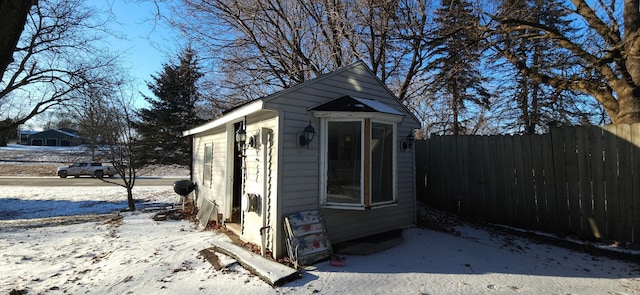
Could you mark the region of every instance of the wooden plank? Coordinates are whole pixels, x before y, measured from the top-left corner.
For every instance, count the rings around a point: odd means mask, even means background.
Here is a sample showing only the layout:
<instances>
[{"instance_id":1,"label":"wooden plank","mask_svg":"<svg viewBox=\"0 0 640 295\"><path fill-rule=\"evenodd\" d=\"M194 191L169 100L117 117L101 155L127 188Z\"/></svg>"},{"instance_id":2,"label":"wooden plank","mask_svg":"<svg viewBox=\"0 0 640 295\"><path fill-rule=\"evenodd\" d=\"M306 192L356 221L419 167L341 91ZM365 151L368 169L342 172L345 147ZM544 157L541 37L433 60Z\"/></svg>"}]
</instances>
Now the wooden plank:
<instances>
[{"instance_id":1,"label":"wooden plank","mask_svg":"<svg viewBox=\"0 0 640 295\"><path fill-rule=\"evenodd\" d=\"M520 228L529 228L527 214L528 207L527 200L525 179L524 158L528 158L530 156L524 154L523 140L525 136L512 136L513 144L513 160L514 182L513 192L514 190L513 210L515 225Z\"/></svg>"},{"instance_id":2,"label":"wooden plank","mask_svg":"<svg viewBox=\"0 0 640 295\"><path fill-rule=\"evenodd\" d=\"M496 163L495 175L496 180L495 209L494 222L500 224L507 224L506 199L509 195L510 186L508 184L508 178L505 171L509 169L506 168L505 143L506 135L498 135L496 138L496 150L495 157Z\"/></svg>"},{"instance_id":3,"label":"wooden plank","mask_svg":"<svg viewBox=\"0 0 640 295\"><path fill-rule=\"evenodd\" d=\"M484 180L486 172L483 168L483 150L481 138L480 136L472 136L472 156L473 156L471 164L472 171L471 174L473 181L470 185L470 191L471 191L475 206L474 207L474 218L479 218L483 215L486 208L486 204L484 200Z\"/></svg>"},{"instance_id":4,"label":"wooden plank","mask_svg":"<svg viewBox=\"0 0 640 295\"><path fill-rule=\"evenodd\" d=\"M580 238L584 239L593 240L595 237L591 229L589 218L593 218L593 209L592 180L590 142L590 129L596 128L598 127L584 127L580 126L575 128L576 132L577 164L578 162L579 191L580 219Z\"/></svg>"},{"instance_id":5,"label":"wooden plank","mask_svg":"<svg viewBox=\"0 0 640 295\"><path fill-rule=\"evenodd\" d=\"M619 241L625 243L632 241L632 230L631 223L632 215L633 193L632 186L633 179L632 162L633 162L632 151L631 126L627 124L617 124L618 146L618 165L619 173L618 177L619 189L619 195L618 230Z\"/></svg>"},{"instance_id":6,"label":"wooden plank","mask_svg":"<svg viewBox=\"0 0 640 295\"><path fill-rule=\"evenodd\" d=\"M553 146L551 133L549 133L540 135L542 142L542 155L543 159L542 163L543 167L544 187L545 191L543 204L545 208L540 211L545 213L541 215L546 219L548 232L556 234L562 234L562 229L559 225L558 219L557 200L557 191L558 187L556 182L555 158L553 154L554 149Z\"/></svg>"},{"instance_id":7,"label":"wooden plank","mask_svg":"<svg viewBox=\"0 0 640 295\"><path fill-rule=\"evenodd\" d=\"M506 189L503 201L504 201L504 211L506 224L517 224L518 217L515 210L516 206L516 199L517 189L515 181L514 164L514 140L513 136L504 136L504 164L502 172L505 183L505 189Z\"/></svg>"},{"instance_id":8,"label":"wooden plank","mask_svg":"<svg viewBox=\"0 0 640 295\"><path fill-rule=\"evenodd\" d=\"M535 174L533 150L531 145L537 137L536 135L522 135L522 181L523 191L522 189L523 196L522 201L523 205L522 208L524 211L522 215L525 220L525 224L528 229L538 229L538 222L536 214L536 202L535 179L534 181Z\"/></svg>"},{"instance_id":9,"label":"wooden plank","mask_svg":"<svg viewBox=\"0 0 640 295\"><path fill-rule=\"evenodd\" d=\"M594 126L589 129L589 145L591 166L592 184L593 216L587 216L589 227L593 236L597 239L599 239L606 235L606 213L604 163L602 130L599 126Z\"/></svg>"},{"instance_id":10,"label":"wooden plank","mask_svg":"<svg viewBox=\"0 0 640 295\"><path fill-rule=\"evenodd\" d=\"M616 231L619 225L617 220L620 203L618 193L618 159L616 127L615 125L608 125L603 127L603 143L605 159L604 171L606 187L605 188L605 193L607 216L606 233L607 231L608 238L616 240L618 238Z\"/></svg>"},{"instance_id":11,"label":"wooden plank","mask_svg":"<svg viewBox=\"0 0 640 295\"><path fill-rule=\"evenodd\" d=\"M553 165L555 172L555 180L556 200L555 205L557 209L555 219L558 225L558 234L565 235L569 229L570 219L569 219L567 199L568 199L565 156L565 148L564 135L561 128L551 128L551 135L553 159Z\"/></svg>"},{"instance_id":12,"label":"wooden plank","mask_svg":"<svg viewBox=\"0 0 640 295\"><path fill-rule=\"evenodd\" d=\"M456 139L454 136L446 136L447 143L444 147L446 151L442 154L447 154L446 162L443 162L443 168L447 170L446 184L446 193L443 200L445 210L453 213L458 214L458 192L457 188L459 180L458 177L458 163Z\"/></svg>"},{"instance_id":13,"label":"wooden plank","mask_svg":"<svg viewBox=\"0 0 640 295\"><path fill-rule=\"evenodd\" d=\"M545 193L543 161L542 151L543 147L542 137L539 135L531 135L529 140L530 148L530 163L532 171L532 196L534 203L531 209L535 223L534 229L541 230L548 230L548 221L545 210Z\"/></svg>"},{"instance_id":14,"label":"wooden plank","mask_svg":"<svg viewBox=\"0 0 640 295\"><path fill-rule=\"evenodd\" d=\"M463 159L462 166L462 178L461 187L462 185L460 208L462 215L473 219L476 218L476 214L477 204L475 203L476 191L474 186L475 178L474 172L476 166L474 153L475 147L473 143L473 136L459 136L462 159Z\"/></svg>"},{"instance_id":15,"label":"wooden plank","mask_svg":"<svg viewBox=\"0 0 640 295\"><path fill-rule=\"evenodd\" d=\"M632 200L631 208L633 209L631 222L633 230L633 237L632 244L636 247L640 246L640 199L636 196L640 196L640 123L635 123L631 125L631 134L633 154L633 164L632 171L633 169L632 182L633 186L632 191L632 195L635 196Z\"/></svg>"},{"instance_id":16,"label":"wooden plank","mask_svg":"<svg viewBox=\"0 0 640 295\"><path fill-rule=\"evenodd\" d=\"M448 137L442 136L438 136L437 140L440 142L440 147L438 161L440 164L438 165L439 171L437 172L433 171L433 173L439 173L438 192L437 196L435 200L438 209L442 210L449 211L446 207L446 200L450 193L449 187L447 187L448 183L449 183L448 179L451 177L452 169L446 166L447 161L450 163L449 157L450 149L450 141Z\"/></svg>"},{"instance_id":17,"label":"wooden plank","mask_svg":"<svg viewBox=\"0 0 640 295\"><path fill-rule=\"evenodd\" d=\"M448 142L444 136L438 136L437 141L439 144L438 157L436 161L438 161L438 171L432 171L432 178L433 177L437 177L439 181L438 182L437 197L433 199L437 209L446 210L445 205L445 199L449 193L447 185L447 178L449 178L451 173L450 169L446 169L446 166L443 164L447 161L448 151L447 153L448 146ZM433 175L438 173L438 176ZM434 149L434 153L436 152Z\"/></svg>"},{"instance_id":18,"label":"wooden plank","mask_svg":"<svg viewBox=\"0 0 640 295\"><path fill-rule=\"evenodd\" d=\"M457 191L458 209L459 214L462 214L462 203L467 203L467 192L468 186L466 177L467 165L467 157L468 157L465 145L468 140L468 136L462 135L456 136L457 160L457 184L455 187ZM470 216L466 211L463 216Z\"/></svg>"},{"instance_id":19,"label":"wooden plank","mask_svg":"<svg viewBox=\"0 0 640 295\"><path fill-rule=\"evenodd\" d=\"M442 210L446 210L445 206L446 202L445 201L448 196L449 192L447 179L451 176L450 174L452 171L445 166L446 161L448 161L448 156L449 154L447 150L448 144L447 138L443 136L439 136L438 138L440 145L439 155L437 160L439 163L439 170L433 173L439 173L438 189L439 187L437 198L436 200L437 208Z\"/></svg>"},{"instance_id":20,"label":"wooden plank","mask_svg":"<svg viewBox=\"0 0 640 295\"><path fill-rule=\"evenodd\" d=\"M487 188L487 180L489 173L485 166L487 161L487 149L484 140L484 136L474 136L474 143L476 155L475 170L474 172L476 180L472 189L475 193L475 198L478 205L475 207L476 217L486 221L485 215L488 213Z\"/></svg>"},{"instance_id":21,"label":"wooden plank","mask_svg":"<svg viewBox=\"0 0 640 295\"><path fill-rule=\"evenodd\" d=\"M429 170L428 163L428 140L415 140L415 160L416 170L415 174L416 180L415 179L416 187L416 199L421 202L426 203L426 187L425 180Z\"/></svg>"},{"instance_id":22,"label":"wooden plank","mask_svg":"<svg viewBox=\"0 0 640 295\"><path fill-rule=\"evenodd\" d=\"M465 176L464 172L465 168L464 158L465 156L464 149L462 144L464 136L453 136L455 144L454 155L456 159L456 163L455 170L456 172L454 180L451 184L454 191L455 198L452 199L450 206L456 209L456 213L460 214L460 202L463 201L463 198L466 194L466 186L464 176Z\"/></svg>"},{"instance_id":23,"label":"wooden plank","mask_svg":"<svg viewBox=\"0 0 640 295\"><path fill-rule=\"evenodd\" d=\"M484 147L484 157L485 161L484 165L485 169L483 173L486 180L485 187L485 196L484 201L486 205L482 207L486 208L483 216L485 221L494 222L497 214L496 180L497 182L496 173L496 159L497 155L496 150L496 146L497 136L482 136L482 144Z\"/></svg>"},{"instance_id":24,"label":"wooden plank","mask_svg":"<svg viewBox=\"0 0 640 295\"><path fill-rule=\"evenodd\" d=\"M435 208L439 208L438 201L439 196L440 198L442 184L441 180L442 174L440 163L441 153L441 145L440 136L432 135L428 141L430 153L428 156L429 158L429 169L427 173L426 200L427 205Z\"/></svg>"},{"instance_id":25,"label":"wooden plank","mask_svg":"<svg viewBox=\"0 0 640 295\"><path fill-rule=\"evenodd\" d=\"M300 274L297 270L274 261L268 259L247 250L230 242L217 240L210 241L212 242L214 251L230 256L237 260L242 266L246 268L266 282L273 286L279 286L286 282L299 278Z\"/></svg>"},{"instance_id":26,"label":"wooden plank","mask_svg":"<svg viewBox=\"0 0 640 295\"><path fill-rule=\"evenodd\" d=\"M568 198L569 220L569 233L572 235L578 235L581 229L580 214L580 206L578 162L576 148L576 130L575 126L570 128L563 128L565 147L565 155L566 175Z\"/></svg>"}]
</instances>

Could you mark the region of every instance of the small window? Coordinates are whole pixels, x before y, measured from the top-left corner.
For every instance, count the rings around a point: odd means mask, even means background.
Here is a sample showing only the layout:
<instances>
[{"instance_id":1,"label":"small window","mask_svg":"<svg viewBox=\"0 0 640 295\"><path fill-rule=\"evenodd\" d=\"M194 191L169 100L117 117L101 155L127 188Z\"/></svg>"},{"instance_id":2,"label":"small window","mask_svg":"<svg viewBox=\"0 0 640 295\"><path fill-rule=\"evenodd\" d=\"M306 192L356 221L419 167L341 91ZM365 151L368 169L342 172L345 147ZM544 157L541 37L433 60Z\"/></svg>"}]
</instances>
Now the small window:
<instances>
[{"instance_id":1,"label":"small window","mask_svg":"<svg viewBox=\"0 0 640 295\"><path fill-rule=\"evenodd\" d=\"M213 149L213 145L214 144L210 143L209 144L205 144L204 155L203 179L203 183L206 185L211 186L212 177Z\"/></svg>"}]
</instances>

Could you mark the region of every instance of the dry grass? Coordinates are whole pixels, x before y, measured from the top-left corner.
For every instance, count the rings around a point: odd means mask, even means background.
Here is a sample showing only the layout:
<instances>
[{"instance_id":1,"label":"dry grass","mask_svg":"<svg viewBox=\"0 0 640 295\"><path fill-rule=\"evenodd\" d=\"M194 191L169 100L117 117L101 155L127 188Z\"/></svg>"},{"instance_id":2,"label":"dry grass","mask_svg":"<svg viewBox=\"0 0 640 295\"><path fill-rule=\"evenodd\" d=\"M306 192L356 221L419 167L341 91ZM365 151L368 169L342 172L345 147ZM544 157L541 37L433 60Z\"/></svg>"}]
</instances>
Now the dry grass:
<instances>
[{"instance_id":1,"label":"dry grass","mask_svg":"<svg viewBox=\"0 0 640 295\"><path fill-rule=\"evenodd\" d=\"M41 177L56 176L57 167L66 165L65 164L47 163L4 163L0 162L0 176L24 176ZM138 169L137 174L141 176L189 176L189 170L185 167L174 165L170 165L166 166L149 166Z\"/></svg>"},{"instance_id":2,"label":"dry grass","mask_svg":"<svg viewBox=\"0 0 640 295\"><path fill-rule=\"evenodd\" d=\"M50 164L37 164L33 163L15 164L10 164L0 163L0 176L56 176L57 167L62 165Z\"/></svg>"}]
</instances>

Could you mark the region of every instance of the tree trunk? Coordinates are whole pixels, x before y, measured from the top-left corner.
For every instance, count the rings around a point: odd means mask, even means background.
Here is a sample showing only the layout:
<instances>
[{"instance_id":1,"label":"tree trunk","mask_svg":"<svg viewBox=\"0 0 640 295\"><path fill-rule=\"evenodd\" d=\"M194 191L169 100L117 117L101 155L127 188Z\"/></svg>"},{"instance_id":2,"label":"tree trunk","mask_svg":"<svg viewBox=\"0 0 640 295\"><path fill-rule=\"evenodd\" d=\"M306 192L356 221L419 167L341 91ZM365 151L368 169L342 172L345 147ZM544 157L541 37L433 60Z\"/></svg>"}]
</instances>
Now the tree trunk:
<instances>
[{"instance_id":1,"label":"tree trunk","mask_svg":"<svg viewBox=\"0 0 640 295\"><path fill-rule=\"evenodd\" d=\"M25 23L30 10L31 6L36 4L37 0L0 0L0 29L0 55L0 81L1 81L9 64L13 62L13 54L24 28Z\"/></svg>"},{"instance_id":2,"label":"tree trunk","mask_svg":"<svg viewBox=\"0 0 640 295\"><path fill-rule=\"evenodd\" d=\"M133 196L133 191L132 193L133 187L131 186L127 186L127 191L128 197L127 195L128 209L130 211L135 211L135 204Z\"/></svg>"},{"instance_id":3,"label":"tree trunk","mask_svg":"<svg viewBox=\"0 0 640 295\"><path fill-rule=\"evenodd\" d=\"M625 124L640 123L640 87L632 84L628 84L624 83L627 84L618 88L622 89L617 89L616 93L618 96L618 108L617 112L612 112L610 110L606 110L610 113L612 122L614 124ZM611 115L613 113L616 115Z\"/></svg>"}]
</instances>

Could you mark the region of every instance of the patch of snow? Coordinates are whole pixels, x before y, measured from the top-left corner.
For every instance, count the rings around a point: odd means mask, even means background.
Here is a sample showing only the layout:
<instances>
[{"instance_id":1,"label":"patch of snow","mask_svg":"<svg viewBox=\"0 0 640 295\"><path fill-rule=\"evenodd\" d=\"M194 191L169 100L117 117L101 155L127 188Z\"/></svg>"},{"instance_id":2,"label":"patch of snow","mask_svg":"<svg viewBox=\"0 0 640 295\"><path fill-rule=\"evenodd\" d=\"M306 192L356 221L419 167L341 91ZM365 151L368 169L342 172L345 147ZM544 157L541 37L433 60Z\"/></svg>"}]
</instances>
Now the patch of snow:
<instances>
[{"instance_id":1,"label":"patch of snow","mask_svg":"<svg viewBox=\"0 0 640 295\"><path fill-rule=\"evenodd\" d=\"M202 231L189 221L154 221L152 212L147 213L142 209L179 204L180 198L168 187L134 187L138 211L117 213L126 206L126 192L119 186L91 187L28 187L12 186L0 188L0 259L1 263L0 292L7 294L13 291L31 294L326 294L632 294L640 294L640 267L637 263L596 256L476 227L465 223L446 220L446 216L438 216L447 225L444 232L418 228L403 230L404 242L396 247L367 256L345 255L345 266L331 266L329 261L319 263L302 272L302 277L275 289L236 263L217 271L197 252L212 247L215 241L230 241L226 235L215 231Z\"/></svg>"},{"instance_id":2,"label":"patch of snow","mask_svg":"<svg viewBox=\"0 0 640 295\"><path fill-rule=\"evenodd\" d=\"M595 256L549 245L535 243L519 237L499 235L465 224L455 225L458 235L417 228L405 229L403 243L389 250L366 256L347 255L345 267L333 267L327 260L301 273L303 277L277 288L273 288L236 263L217 272L197 251L211 247L215 240L230 241L226 235L213 231L202 231L188 221L155 221L151 219L152 213L134 212L120 213L122 219L118 222L101 220L55 226L50 225L22 227L10 223L44 216L77 215L93 213L110 213L122 207L125 196L119 187L84 188L44 187L18 187L0 192L3 212L8 212L0 224L0 258L3 262L0 292L8 293L13 290L27 290L29 294L52 293L85 294L131 294L135 293L172 294L214 293L219 294L296 294L301 293L340 294L353 292L368 294L640 294L640 274L638 264ZM171 204L178 200L171 190L164 187L140 187L135 196L146 206Z\"/></svg>"}]
</instances>

